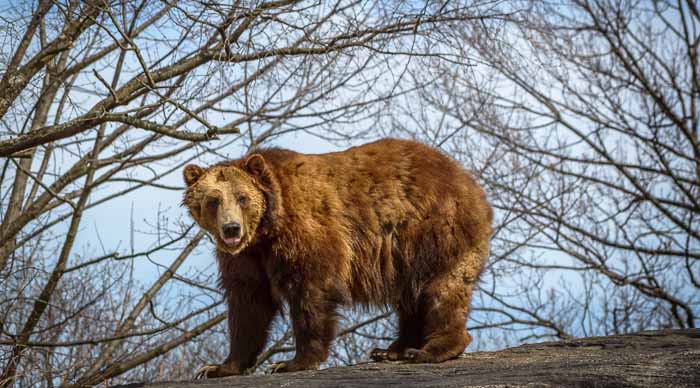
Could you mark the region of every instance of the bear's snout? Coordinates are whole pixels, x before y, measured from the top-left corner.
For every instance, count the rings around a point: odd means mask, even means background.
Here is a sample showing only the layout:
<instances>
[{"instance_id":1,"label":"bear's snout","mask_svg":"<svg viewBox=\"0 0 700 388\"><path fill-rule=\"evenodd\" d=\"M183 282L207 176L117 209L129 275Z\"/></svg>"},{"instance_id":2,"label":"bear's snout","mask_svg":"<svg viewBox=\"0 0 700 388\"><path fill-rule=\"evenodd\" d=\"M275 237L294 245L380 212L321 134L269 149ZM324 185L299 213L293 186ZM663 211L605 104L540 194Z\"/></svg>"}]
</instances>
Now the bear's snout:
<instances>
[{"instance_id":1,"label":"bear's snout","mask_svg":"<svg viewBox=\"0 0 700 388\"><path fill-rule=\"evenodd\" d=\"M241 227L240 223L236 222L230 222L222 226L222 230L224 242L229 245L233 245L237 244L240 240L241 234Z\"/></svg>"}]
</instances>

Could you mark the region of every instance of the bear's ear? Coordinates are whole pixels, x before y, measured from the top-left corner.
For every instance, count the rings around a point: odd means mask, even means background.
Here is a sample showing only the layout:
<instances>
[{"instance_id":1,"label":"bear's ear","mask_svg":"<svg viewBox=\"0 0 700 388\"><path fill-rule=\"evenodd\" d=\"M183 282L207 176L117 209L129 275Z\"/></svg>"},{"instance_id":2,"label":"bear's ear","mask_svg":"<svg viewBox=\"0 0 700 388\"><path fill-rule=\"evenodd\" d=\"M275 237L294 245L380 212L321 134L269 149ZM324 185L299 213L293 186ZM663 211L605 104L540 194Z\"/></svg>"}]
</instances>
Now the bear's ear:
<instances>
[{"instance_id":1,"label":"bear's ear","mask_svg":"<svg viewBox=\"0 0 700 388\"><path fill-rule=\"evenodd\" d=\"M272 181L271 174L267 165L262 155L258 154L251 154L246 160L244 166L245 166L245 170L258 180L261 184L267 188L270 188L272 185Z\"/></svg>"},{"instance_id":2,"label":"bear's ear","mask_svg":"<svg viewBox=\"0 0 700 388\"><path fill-rule=\"evenodd\" d=\"M266 169L266 163L262 155L258 154L252 154L246 159L245 163L245 167L246 171L247 171L253 175L258 176L262 175Z\"/></svg>"},{"instance_id":3,"label":"bear's ear","mask_svg":"<svg viewBox=\"0 0 700 388\"><path fill-rule=\"evenodd\" d=\"M183 172L184 181L188 187L192 185L203 175L204 171L202 167L192 164L186 166Z\"/></svg>"}]
</instances>

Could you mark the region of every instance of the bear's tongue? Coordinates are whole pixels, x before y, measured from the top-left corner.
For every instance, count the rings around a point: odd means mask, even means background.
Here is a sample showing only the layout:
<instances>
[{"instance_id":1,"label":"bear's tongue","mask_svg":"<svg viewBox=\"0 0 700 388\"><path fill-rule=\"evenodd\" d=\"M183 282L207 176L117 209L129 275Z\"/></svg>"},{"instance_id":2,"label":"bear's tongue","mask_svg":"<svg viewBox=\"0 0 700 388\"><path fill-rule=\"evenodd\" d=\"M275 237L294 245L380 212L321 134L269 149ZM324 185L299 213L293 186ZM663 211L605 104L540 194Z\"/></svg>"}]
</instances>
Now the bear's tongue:
<instances>
[{"instance_id":1,"label":"bear's tongue","mask_svg":"<svg viewBox=\"0 0 700 388\"><path fill-rule=\"evenodd\" d=\"M231 237L229 238L224 238L223 240L225 243L226 244L230 246L237 245L240 241L240 237Z\"/></svg>"}]
</instances>

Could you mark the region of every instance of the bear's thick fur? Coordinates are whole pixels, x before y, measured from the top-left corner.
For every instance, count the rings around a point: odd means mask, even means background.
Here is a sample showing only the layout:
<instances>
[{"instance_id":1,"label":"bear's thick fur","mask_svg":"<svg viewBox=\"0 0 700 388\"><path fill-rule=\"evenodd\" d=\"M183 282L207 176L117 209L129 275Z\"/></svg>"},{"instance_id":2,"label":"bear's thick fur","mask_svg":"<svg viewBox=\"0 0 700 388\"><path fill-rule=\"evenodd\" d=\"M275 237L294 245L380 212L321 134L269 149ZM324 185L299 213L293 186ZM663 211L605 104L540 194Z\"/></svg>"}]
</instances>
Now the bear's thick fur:
<instances>
[{"instance_id":1,"label":"bear's thick fur","mask_svg":"<svg viewBox=\"0 0 700 388\"><path fill-rule=\"evenodd\" d=\"M294 371L318 367L327 357L335 333L338 307L342 305L389 306L398 314L398 339L386 349L375 349L370 356L376 360L405 360L411 362L441 362L459 355L471 341L465 325L473 289L487 259L492 228L492 211L481 188L467 171L443 153L414 141L386 139L334 153L309 155L281 149L258 150L238 160L221 163L205 169L194 165L187 166L183 172L187 188L183 202L195 220L213 236L217 243L218 262L229 310L230 354L223 364L204 369L208 378L242 373L254 364L267 339L269 325L283 303L288 304L295 337L296 353L294 359L277 365L277 371Z\"/></svg>"}]
</instances>

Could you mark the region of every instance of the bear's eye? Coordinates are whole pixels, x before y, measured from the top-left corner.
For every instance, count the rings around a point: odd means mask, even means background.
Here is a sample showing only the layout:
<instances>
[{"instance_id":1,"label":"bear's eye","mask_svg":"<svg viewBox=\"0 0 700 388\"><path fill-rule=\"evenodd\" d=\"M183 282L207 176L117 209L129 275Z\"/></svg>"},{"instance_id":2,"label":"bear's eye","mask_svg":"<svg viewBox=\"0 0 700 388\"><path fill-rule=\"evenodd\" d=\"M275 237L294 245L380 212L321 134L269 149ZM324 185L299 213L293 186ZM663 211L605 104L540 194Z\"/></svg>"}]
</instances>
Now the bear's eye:
<instances>
[{"instance_id":1,"label":"bear's eye","mask_svg":"<svg viewBox=\"0 0 700 388\"><path fill-rule=\"evenodd\" d=\"M239 195L238 197L238 201L241 206L245 206L248 204L249 198L245 195Z\"/></svg>"},{"instance_id":2,"label":"bear's eye","mask_svg":"<svg viewBox=\"0 0 700 388\"><path fill-rule=\"evenodd\" d=\"M206 207L207 211L211 214L215 214L217 211L219 204L219 199L215 197L212 197L207 199L206 203Z\"/></svg>"}]
</instances>

